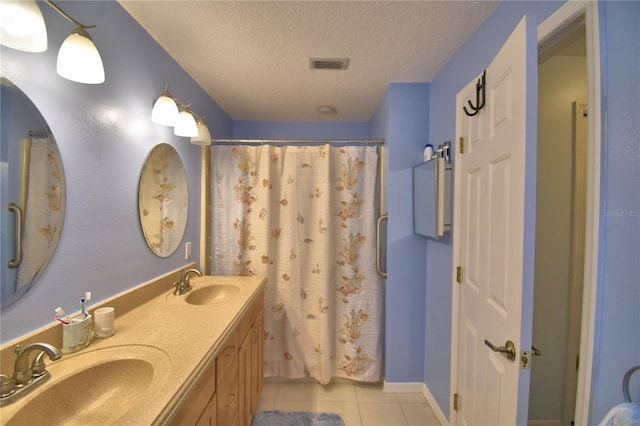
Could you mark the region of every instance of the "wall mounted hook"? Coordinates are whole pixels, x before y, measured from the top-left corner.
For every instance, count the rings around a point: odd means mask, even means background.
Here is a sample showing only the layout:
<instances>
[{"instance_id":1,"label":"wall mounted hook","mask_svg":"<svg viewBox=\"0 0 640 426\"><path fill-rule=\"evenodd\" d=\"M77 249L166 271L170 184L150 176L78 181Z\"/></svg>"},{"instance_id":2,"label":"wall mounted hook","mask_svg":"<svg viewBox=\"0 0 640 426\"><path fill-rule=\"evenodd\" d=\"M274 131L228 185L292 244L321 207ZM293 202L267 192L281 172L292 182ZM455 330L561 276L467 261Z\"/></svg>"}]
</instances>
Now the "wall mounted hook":
<instances>
[{"instance_id":1,"label":"wall mounted hook","mask_svg":"<svg viewBox=\"0 0 640 426\"><path fill-rule=\"evenodd\" d=\"M481 109L485 106L485 85L486 69L476 84L476 106L473 105L470 100L466 101L473 112L469 112L466 107L462 107L464 111L467 116L474 116L478 114Z\"/></svg>"}]
</instances>

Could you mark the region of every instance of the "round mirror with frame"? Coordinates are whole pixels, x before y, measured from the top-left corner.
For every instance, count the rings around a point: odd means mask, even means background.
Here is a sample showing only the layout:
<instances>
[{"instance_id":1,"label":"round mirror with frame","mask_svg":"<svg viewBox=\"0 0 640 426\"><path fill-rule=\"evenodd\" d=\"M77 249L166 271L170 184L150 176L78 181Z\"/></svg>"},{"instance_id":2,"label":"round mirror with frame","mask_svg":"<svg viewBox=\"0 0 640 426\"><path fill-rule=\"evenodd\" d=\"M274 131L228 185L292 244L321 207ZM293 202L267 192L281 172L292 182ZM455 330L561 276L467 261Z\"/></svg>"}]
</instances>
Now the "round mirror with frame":
<instances>
[{"instance_id":1,"label":"round mirror with frame","mask_svg":"<svg viewBox=\"0 0 640 426\"><path fill-rule=\"evenodd\" d=\"M2 191L0 196L2 207L1 223L0 258L2 265L1 288L1 307L5 308L17 300L34 286L46 269L57 246L64 222L66 202L66 191L64 173L61 156L54 137L41 113L27 96L9 80L1 77L1 99L0 158Z\"/></svg>"},{"instance_id":2,"label":"round mirror with frame","mask_svg":"<svg viewBox=\"0 0 640 426\"><path fill-rule=\"evenodd\" d=\"M141 225L145 239L150 249L157 255L161 257L167 257L174 253L181 243L186 227L188 212L188 190L186 174L181 158L175 149L170 144L162 143L155 146L147 157L142 170L139 186L139 212Z\"/></svg>"}]
</instances>

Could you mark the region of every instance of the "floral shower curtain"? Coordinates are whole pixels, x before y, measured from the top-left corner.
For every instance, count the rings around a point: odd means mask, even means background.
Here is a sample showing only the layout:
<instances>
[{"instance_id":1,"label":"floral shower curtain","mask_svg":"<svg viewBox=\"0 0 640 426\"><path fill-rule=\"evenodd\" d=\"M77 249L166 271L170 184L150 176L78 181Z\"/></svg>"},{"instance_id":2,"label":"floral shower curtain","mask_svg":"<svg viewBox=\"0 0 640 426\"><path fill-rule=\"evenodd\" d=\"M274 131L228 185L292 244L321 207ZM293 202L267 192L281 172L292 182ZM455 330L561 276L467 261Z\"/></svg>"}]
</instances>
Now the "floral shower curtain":
<instances>
[{"instance_id":1,"label":"floral shower curtain","mask_svg":"<svg viewBox=\"0 0 640 426\"><path fill-rule=\"evenodd\" d=\"M212 146L212 245L212 273L219 275L265 275L268 279L265 300L265 377L277 376L291 379L311 377L324 384L337 377L363 381L379 381L381 375L383 300L382 282L376 272L375 259L378 148L370 146L325 146Z\"/></svg>"}]
</instances>

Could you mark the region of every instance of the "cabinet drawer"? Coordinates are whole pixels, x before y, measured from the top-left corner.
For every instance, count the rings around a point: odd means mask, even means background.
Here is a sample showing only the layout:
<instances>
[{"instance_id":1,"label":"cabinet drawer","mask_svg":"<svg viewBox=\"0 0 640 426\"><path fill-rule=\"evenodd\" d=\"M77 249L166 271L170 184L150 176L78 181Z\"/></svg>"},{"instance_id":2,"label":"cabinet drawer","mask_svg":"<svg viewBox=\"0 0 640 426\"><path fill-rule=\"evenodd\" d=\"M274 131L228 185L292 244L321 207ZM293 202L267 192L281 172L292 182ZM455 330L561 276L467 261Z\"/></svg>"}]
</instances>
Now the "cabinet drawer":
<instances>
[{"instance_id":1,"label":"cabinet drawer","mask_svg":"<svg viewBox=\"0 0 640 426\"><path fill-rule=\"evenodd\" d=\"M263 289L252 305L241 320L238 327L239 338L241 342L250 330L259 314L263 310L264 306L264 291Z\"/></svg>"},{"instance_id":2,"label":"cabinet drawer","mask_svg":"<svg viewBox=\"0 0 640 426\"><path fill-rule=\"evenodd\" d=\"M238 373L238 358L237 354L233 357L235 361L228 364L229 370L225 371L223 377L219 380L216 393L217 403L217 425L222 426L237 425L238 419L239 396Z\"/></svg>"},{"instance_id":3,"label":"cabinet drawer","mask_svg":"<svg viewBox=\"0 0 640 426\"><path fill-rule=\"evenodd\" d=\"M236 366L235 368L237 373L237 358L239 346L238 339L237 328L229 337L216 357L217 373L217 383L220 383L224 376L229 373L229 369L232 368L231 364L235 362Z\"/></svg>"}]
</instances>

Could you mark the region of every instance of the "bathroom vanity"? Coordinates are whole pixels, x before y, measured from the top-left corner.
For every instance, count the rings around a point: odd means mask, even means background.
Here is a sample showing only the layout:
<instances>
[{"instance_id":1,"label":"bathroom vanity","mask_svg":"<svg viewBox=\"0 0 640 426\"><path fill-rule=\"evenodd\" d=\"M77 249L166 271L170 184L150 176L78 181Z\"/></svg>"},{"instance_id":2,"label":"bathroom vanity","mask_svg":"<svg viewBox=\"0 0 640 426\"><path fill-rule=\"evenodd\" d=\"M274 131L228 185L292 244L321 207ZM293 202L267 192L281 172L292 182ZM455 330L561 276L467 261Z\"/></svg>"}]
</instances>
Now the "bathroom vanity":
<instances>
[{"instance_id":1,"label":"bathroom vanity","mask_svg":"<svg viewBox=\"0 0 640 426\"><path fill-rule=\"evenodd\" d=\"M51 376L48 381L17 401L0 408L3 424L145 424L250 425L257 406L263 381L263 323L265 278L209 276L191 279L192 291L178 296L173 294L171 284L180 278L181 271L177 270L98 305L90 307L90 312L102 306L114 306L116 315L114 336L94 340L88 347L51 362L46 356L46 367ZM61 348L61 324L54 324L1 347L2 374L10 375L15 357L13 350L17 343L22 347L35 342L45 342Z\"/></svg>"},{"instance_id":2,"label":"bathroom vanity","mask_svg":"<svg viewBox=\"0 0 640 426\"><path fill-rule=\"evenodd\" d=\"M264 302L264 291L259 289L259 294L240 318L236 327L226 339L215 357L205 368L205 372L193 389L187 396L177 413L169 422L173 425L238 425L243 426L252 424L264 380L263 371L263 344L264 328L263 324Z\"/></svg>"}]
</instances>

